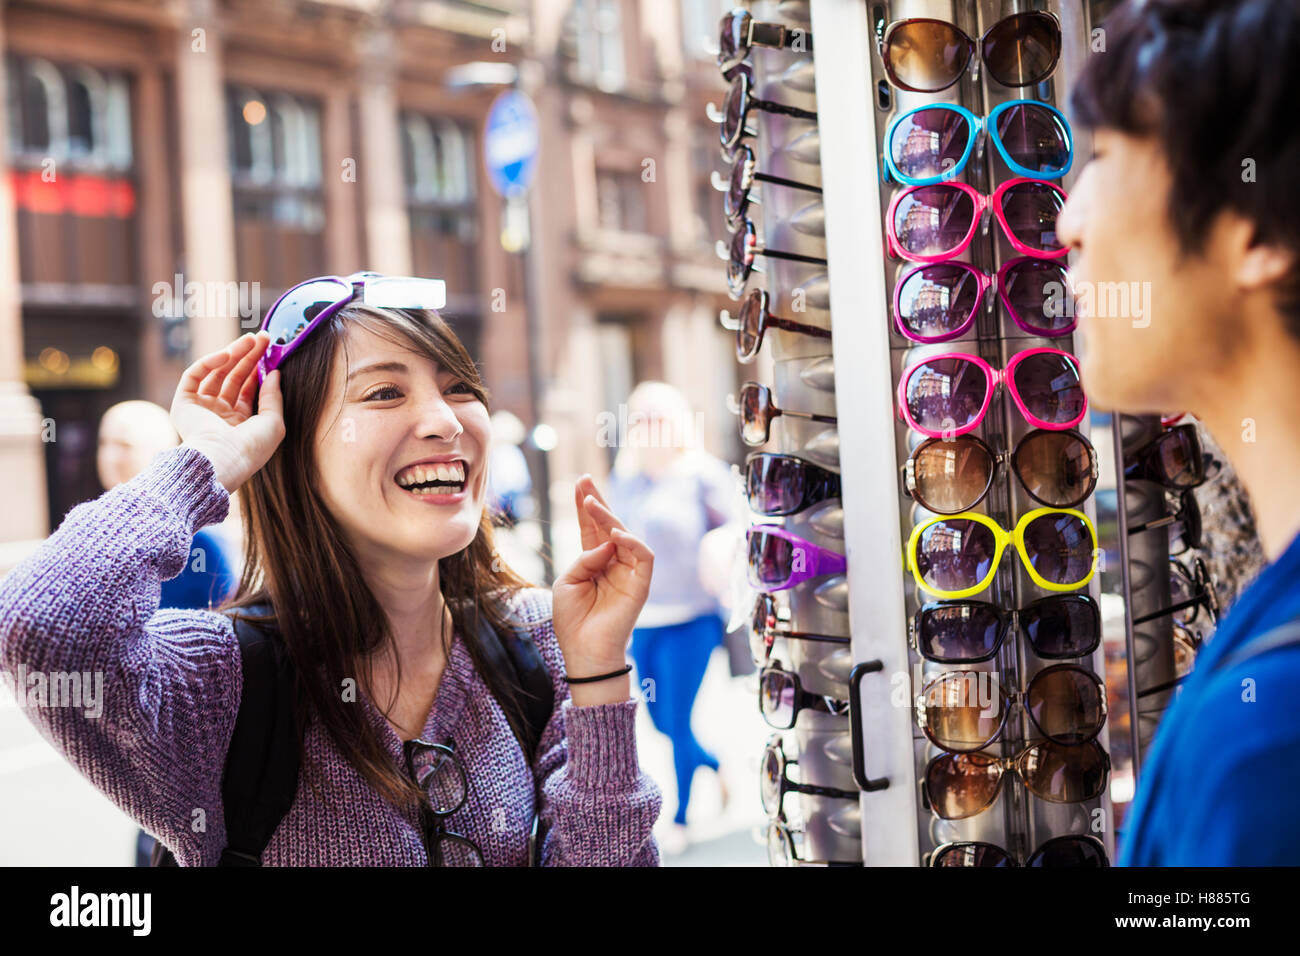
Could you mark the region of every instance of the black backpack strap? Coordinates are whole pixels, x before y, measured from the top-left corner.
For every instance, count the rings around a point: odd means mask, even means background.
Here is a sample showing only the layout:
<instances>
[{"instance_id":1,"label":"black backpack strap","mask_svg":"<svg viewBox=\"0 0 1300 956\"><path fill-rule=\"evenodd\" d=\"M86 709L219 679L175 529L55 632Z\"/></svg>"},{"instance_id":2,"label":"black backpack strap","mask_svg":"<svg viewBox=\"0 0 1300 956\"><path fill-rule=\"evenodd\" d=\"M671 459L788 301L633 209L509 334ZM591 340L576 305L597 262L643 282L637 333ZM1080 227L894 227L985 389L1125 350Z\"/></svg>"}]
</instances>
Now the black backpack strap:
<instances>
[{"instance_id":1,"label":"black backpack strap","mask_svg":"<svg viewBox=\"0 0 1300 956\"><path fill-rule=\"evenodd\" d=\"M236 617L233 624L241 646L243 689L240 706L226 762L222 790L227 842L218 866L260 866L263 851L296 797L301 760L294 709L294 668L277 630L268 623L257 623ZM236 612L261 617L269 616L271 608L263 603Z\"/></svg>"},{"instance_id":2,"label":"black backpack strap","mask_svg":"<svg viewBox=\"0 0 1300 956\"><path fill-rule=\"evenodd\" d=\"M292 664L275 628L268 622L256 623L236 615L267 618L272 612L267 603L237 609L230 615L241 650L242 694L223 773L222 794L227 843L217 866L260 866L262 852L295 798L301 761L293 706L294 678ZM177 866L174 854L160 842L154 846L151 862L153 866Z\"/></svg>"},{"instance_id":3,"label":"black backpack strap","mask_svg":"<svg viewBox=\"0 0 1300 956\"><path fill-rule=\"evenodd\" d=\"M521 691L515 695L516 710L523 716L525 739L520 739L520 745L530 763L536 759L541 738L553 712L554 700L554 688L539 650L528 635L512 627L501 633L494 629L486 617L479 615L479 642L490 666L502 673L512 674Z\"/></svg>"}]
</instances>

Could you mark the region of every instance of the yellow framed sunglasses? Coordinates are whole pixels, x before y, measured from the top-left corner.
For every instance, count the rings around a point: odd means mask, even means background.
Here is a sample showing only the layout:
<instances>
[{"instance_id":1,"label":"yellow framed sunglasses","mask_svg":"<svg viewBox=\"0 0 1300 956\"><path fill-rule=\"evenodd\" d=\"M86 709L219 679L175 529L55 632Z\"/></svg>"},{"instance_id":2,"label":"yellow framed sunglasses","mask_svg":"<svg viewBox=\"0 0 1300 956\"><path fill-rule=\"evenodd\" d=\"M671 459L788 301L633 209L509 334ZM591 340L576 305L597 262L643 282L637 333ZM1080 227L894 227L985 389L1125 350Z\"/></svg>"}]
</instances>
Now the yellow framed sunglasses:
<instances>
[{"instance_id":1,"label":"yellow framed sunglasses","mask_svg":"<svg viewBox=\"0 0 1300 956\"><path fill-rule=\"evenodd\" d=\"M1077 510L1041 507L1024 514L1010 533L986 515L973 512L933 517L914 527L908 541L904 563L922 590L941 599L959 599L979 594L991 585L1007 545L1014 545L1032 581L1043 589L1060 592L1077 590L1085 586L1095 574L1099 552L1095 527L1085 514Z\"/></svg>"}]
</instances>

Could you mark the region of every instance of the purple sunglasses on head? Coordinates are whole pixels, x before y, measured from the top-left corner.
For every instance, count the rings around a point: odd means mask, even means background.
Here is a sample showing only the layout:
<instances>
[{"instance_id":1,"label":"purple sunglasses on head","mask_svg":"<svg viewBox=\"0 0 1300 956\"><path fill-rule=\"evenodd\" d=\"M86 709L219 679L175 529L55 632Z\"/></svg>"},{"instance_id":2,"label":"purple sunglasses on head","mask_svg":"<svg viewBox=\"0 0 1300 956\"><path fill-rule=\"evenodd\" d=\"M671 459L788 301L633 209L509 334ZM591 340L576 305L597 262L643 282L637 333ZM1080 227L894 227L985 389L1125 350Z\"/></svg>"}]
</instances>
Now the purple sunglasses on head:
<instances>
[{"instance_id":1,"label":"purple sunglasses on head","mask_svg":"<svg viewBox=\"0 0 1300 956\"><path fill-rule=\"evenodd\" d=\"M281 365L316 327L360 296L365 305L377 308L422 309L440 309L446 305L446 286L443 280L412 277L387 276L365 270L346 277L332 276L316 277L295 285L280 296L267 312L260 329L270 332L271 342L257 365L259 388L266 376Z\"/></svg>"},{"instance_id":2,"label":"purple sunglasses on head","mask_svg":"<svg viewBox=\"0 0 1300 956\"><path fill-rule=\"evenodd\" d=\"M757 589L769 592L791 588L812 578L846 573L846 561L843 555L830 551L786 531L778 525L756 524L747 530L749 583Z\"/></svg>"}]
</instances>

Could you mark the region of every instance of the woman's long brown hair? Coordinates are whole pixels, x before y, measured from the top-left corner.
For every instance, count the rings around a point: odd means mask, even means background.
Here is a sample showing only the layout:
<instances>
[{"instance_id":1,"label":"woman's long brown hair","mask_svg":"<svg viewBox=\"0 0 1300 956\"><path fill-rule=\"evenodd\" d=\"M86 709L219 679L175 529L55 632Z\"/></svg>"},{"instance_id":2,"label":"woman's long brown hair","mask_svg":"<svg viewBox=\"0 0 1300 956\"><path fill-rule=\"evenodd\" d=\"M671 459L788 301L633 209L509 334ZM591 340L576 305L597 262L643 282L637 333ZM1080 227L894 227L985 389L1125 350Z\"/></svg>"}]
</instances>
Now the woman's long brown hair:
<instances>
[{"instance_id":1,"label":"woman's long brown hair","mask_svg":"<svg viewBox=\"0 0 1300 956\"><path fill-rule=\"evenodd\" d=\"M310 720L319 720L340 752L374 789L399 806L427 798L394 763L358 703L344 700L345 679L361 690L373 687L370 663L379 652L397 654L386 615L368 586L340 527L317 495L315 439L325 406L336 351L344 348L345 323L353 322L408 347L464 381L487 407L488 393L472 359L450 326L435 312L423 310L381 310L353 304L316 329L282 367L281 378L286 436L267 463L238 492L245 536L245 564L237 590L218 610L229 611L268 601L297 676L296 708L300 741ZM466 548L438 561L440 589L451 613L454 630L468 649L470 658L518 734L523 716L512 706L514 681L488 666L478 638L480 614L498 629L508 626L502 600L512 590L531 586L495 553L491 519L485 507L476 536ZM310 786L319 769L305 767ZM450 654L451 634L443 634L444 650ZM374 701L386 713L394 702Z\"/></svg>"}]
</instances>

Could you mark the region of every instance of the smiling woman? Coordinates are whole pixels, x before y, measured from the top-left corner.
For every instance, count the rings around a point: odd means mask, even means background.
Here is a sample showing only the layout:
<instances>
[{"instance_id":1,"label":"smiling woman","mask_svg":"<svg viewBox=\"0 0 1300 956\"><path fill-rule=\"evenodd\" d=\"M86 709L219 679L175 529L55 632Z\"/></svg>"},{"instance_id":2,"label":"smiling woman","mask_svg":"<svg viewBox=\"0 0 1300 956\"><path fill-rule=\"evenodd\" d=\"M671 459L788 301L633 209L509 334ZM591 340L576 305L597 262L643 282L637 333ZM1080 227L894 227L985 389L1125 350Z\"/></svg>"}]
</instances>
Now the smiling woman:
<instances>
[{"instance_id":1,"label":"smiling woman","mask_svg":"<svg viewBox=\"0 0 1300 956\"><path fill-rule=\"evenodd\" d=\"M657 865L660 854L650 832L662 804L659 790L638 765L626 649L648 590L654 555L610 511L588 475L574 487L583 553L550 591L531 587L496 556L485 506L490 435L488 396L471 357L436 311L371 307L352 301L312 324L257 385L256 364L268 354L269 335L250 336L191 365L179 385L171 416L185 444L156 458L143 475L74 510L38 552L0 583L0 665L102 669L109 675L104 716L93 725L77 714L49 711L32 714L73 764L189 866L225 862L226 827L193 832L194 809L223 808L223 772L232 739L244 737L250 655L231 620L264 603L292 675L292 714L301 771L286 814L270 828L259 861L266 865L524 864L536 816L542 865ZM183 566L194 530L223 518L237 490L245 522L246 560L239 589L218 612L158 611L159 584ZM534 687L539 671L553 692L536 747L522 745L539 701L523 702L518 680ZM516 636L497 645L483 629ZM516 662L536 661L531 678Z\"/></svg>"}]
</instances>

